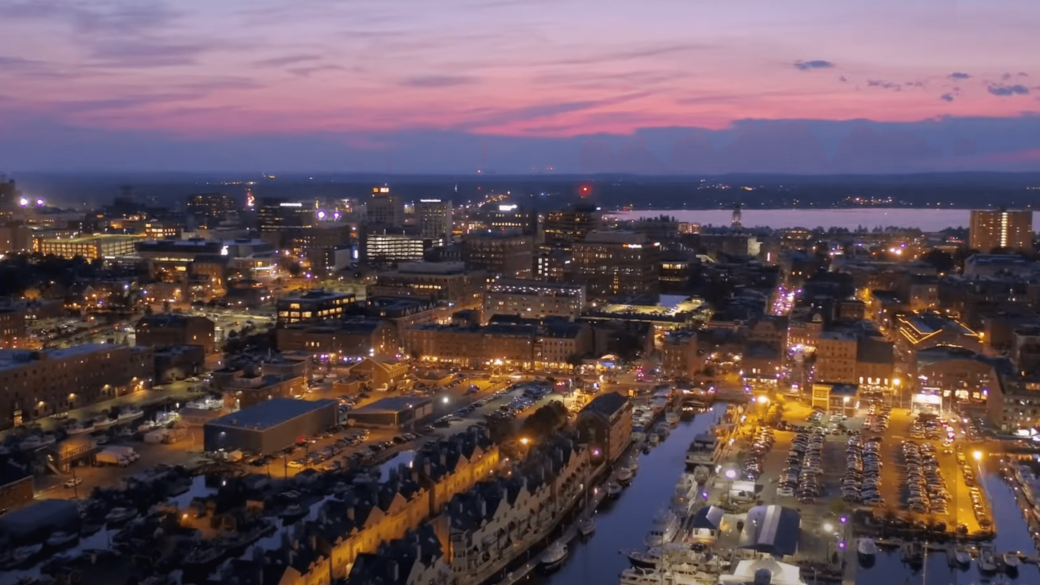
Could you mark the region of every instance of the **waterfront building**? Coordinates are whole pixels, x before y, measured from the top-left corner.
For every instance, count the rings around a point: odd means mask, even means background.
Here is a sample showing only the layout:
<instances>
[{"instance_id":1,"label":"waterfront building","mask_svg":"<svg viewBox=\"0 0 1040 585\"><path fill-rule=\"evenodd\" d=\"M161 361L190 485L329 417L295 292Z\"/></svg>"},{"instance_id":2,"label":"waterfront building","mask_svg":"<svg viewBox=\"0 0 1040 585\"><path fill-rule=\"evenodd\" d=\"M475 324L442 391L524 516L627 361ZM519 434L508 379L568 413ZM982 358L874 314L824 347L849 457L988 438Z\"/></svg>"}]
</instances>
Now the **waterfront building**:
<instances>
[{"instance_id":1,"label":"waterfront building","mask_svg":"<svg viewBox=\"0 0 1040 585\"><path fill-rule=\"evenodd\" d=\"M154 369L152 348L102 344L89 344L60 349L35 350L0 350L0 390L5 398L0 401L0 429L8 428L34 420L128 394L143 389L152 383Z\"/></svg>"},{"instance_id":2,"label":"waterfront building","mask_svg":"<svg viewBox=\"0 0 1040 585\"><path fill-rule=\"evenodd\" d=\"M987 254L995 249L1025 250L1029 251L1033 250L1033 210L1009 210L1003 208L996 210L971 210L969 237L969 247Z\"/></svg>"},{"instance_id":3,"label":"waterfront building","mask_svg":"<svg viewBox=\"0 0 1040 585\"><path fill-rule=\"evenodd\" d=\"M599 451L604 460L610 462L616 461L623 453L631 441L633 408L629 398L615 392L609 392L596 397L579 412L576 423L582 442Z\"/></svg>"},{"instance_id":4,"label":"waterfront building","mask_svg":"<svg viewBox=\"0 0 1040 585\"><path fill-rule=\"evenodd\" d=\"M692 380L697 372L703 367L704 357L699 355L698 346L698 336L696 331L690 330L677 330L666 333L663 338L660 351L662 372L665 376L686 378Z\"/></svg>"}]
</instances>

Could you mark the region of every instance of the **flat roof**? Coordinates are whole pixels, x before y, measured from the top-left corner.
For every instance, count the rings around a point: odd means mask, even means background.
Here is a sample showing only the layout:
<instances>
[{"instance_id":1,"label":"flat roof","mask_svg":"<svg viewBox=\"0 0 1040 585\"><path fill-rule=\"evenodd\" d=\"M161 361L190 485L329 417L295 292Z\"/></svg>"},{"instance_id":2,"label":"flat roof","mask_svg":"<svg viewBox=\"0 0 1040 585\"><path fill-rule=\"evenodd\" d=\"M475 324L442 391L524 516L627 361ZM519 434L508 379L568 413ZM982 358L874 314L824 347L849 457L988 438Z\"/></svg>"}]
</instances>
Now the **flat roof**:
<instances>
[{"instance_id":1,"label":"flat roof","mask_svg":"<svg viewBox=\"0 0 1040 585\"><path fill-rule=\"evenodd\" d=\"M247 428L255 430L265 430L320 409L337 405L336 400L326 399L310 401L282 398L275 398L208 422L205 426L215 426L237 428Z\"/></svg>"},{"instance_id":2,"label":"flat roof","mask_svg":"<svg viewBox=\"0 0 1040 585\"><path fill-rule=\"evenodd\" d=\"M357 409L350 411L350 415L363 414L372 414L397 413L405 411L411 408L423 406L432 402L429 398L421 397L386 397L375 402Z\"/></svg>"}]
</instances>

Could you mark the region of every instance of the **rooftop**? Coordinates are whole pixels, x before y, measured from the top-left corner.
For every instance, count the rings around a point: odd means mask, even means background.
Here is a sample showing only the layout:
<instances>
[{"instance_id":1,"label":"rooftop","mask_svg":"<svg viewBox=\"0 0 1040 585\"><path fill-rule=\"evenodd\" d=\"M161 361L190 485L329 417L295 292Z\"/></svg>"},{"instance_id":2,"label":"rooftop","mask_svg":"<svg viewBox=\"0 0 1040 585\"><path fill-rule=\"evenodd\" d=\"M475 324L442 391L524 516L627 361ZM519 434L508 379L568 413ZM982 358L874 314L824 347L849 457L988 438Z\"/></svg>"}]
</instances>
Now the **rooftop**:
<instances>
[{"instance_id":1,"label":"rooftop","mask_svg":"<svg viewBox=\"0 0 1040 585\"><path fill-rule=\"evenodd\" d=\"M205 424L209 426L217 426L243 428L251 428L257 430L264 430L281 424L287 421L327 407L335 407L336 401L328 399L309 401L281 398L276 398L219 418Z\"/></svg>"},{"instance_id":2,"label":"rooftop","mask_svg":"<svg viewBox=\"0 0 1040 585\"><path fill-rule=\"evenodd\" d=\"M410 397L400 396L398 397L387 397L365 406L352 410L351 414L363 414L396 413L401 412L428 404L432 401L428 398L420 397Z\"/></svg>"}]
</instances>

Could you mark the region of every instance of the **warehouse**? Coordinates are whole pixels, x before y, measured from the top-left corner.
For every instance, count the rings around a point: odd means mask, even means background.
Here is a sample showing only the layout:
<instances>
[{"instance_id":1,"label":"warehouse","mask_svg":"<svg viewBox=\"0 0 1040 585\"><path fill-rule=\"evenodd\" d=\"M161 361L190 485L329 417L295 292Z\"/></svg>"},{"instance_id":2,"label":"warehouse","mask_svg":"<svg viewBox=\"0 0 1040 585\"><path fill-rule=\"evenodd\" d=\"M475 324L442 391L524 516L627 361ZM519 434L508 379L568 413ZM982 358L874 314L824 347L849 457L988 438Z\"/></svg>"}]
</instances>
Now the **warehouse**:
<instances>
[{"instance_id":1,"label":"warehouse","mask_svg":"<svg viewBox=\"0 0 1040 585\"><path fill-rule=\"evenodd\" d=\"M207 452L240 450L247 453L270 454L290 446L301 440L327 430L337 423L337 402L333 400L308 401L278 398L266 401L211 421L204 424L204 444Z\"/></svg>"},{"instance_id":2,"label":"warehouse","mask_svg":"<svg viewBox=\"0 0 1040 585\"><path fill-rule=\"evenodd\" d=\"M418 423L433 414L432 402L429 398L415 397L388 397L350 412L349 419L359 426L393 428L401 428Z\"/></svg>"}]
</instances>

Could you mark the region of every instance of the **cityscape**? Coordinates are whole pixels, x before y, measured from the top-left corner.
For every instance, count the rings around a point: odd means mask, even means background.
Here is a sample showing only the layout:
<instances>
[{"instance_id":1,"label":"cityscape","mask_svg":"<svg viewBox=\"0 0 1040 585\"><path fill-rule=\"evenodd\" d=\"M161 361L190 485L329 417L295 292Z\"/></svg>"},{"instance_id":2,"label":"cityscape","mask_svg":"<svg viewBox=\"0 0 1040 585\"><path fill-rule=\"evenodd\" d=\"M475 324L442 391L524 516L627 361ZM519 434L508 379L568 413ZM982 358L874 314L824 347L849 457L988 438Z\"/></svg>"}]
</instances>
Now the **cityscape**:
<instances>
[{"instance_id":1,"label":"cityscape","mask_svg":"<svg viewBox=\"0 0 1040 585\"><path fill-rule=\"evenodd\" d=\"M0 0L0 585L1039 585L1040 577L1040 93L1035 46L1040 5L1014 1L643 3L515 0L224 2Z\"/></svg>"}]
</instances>

